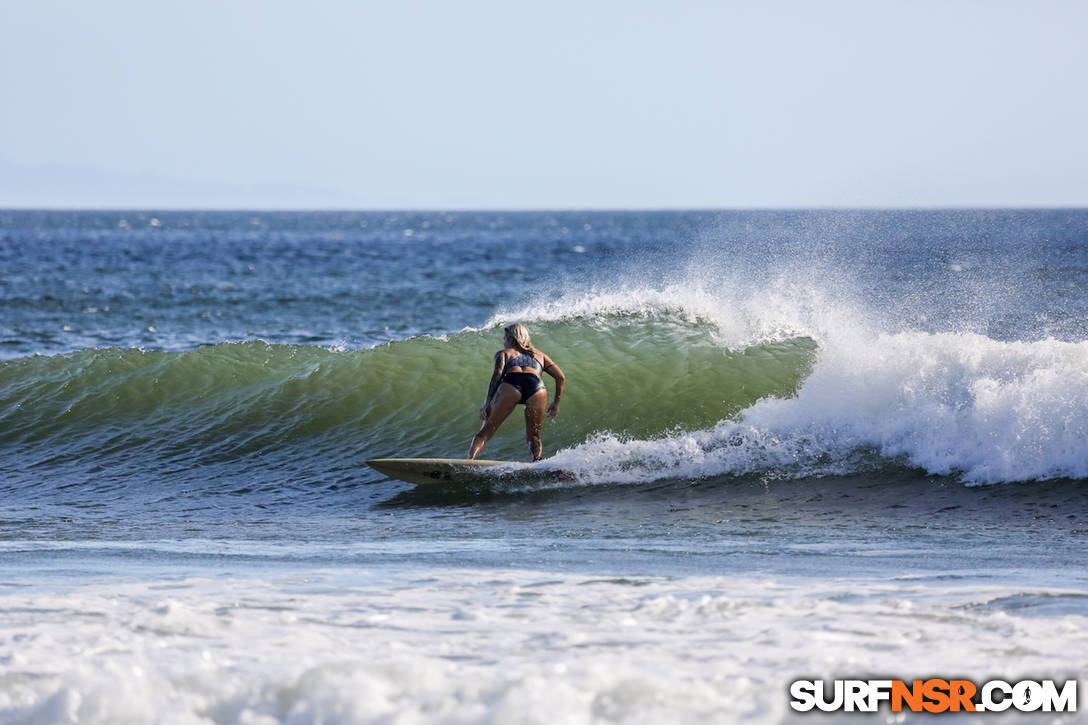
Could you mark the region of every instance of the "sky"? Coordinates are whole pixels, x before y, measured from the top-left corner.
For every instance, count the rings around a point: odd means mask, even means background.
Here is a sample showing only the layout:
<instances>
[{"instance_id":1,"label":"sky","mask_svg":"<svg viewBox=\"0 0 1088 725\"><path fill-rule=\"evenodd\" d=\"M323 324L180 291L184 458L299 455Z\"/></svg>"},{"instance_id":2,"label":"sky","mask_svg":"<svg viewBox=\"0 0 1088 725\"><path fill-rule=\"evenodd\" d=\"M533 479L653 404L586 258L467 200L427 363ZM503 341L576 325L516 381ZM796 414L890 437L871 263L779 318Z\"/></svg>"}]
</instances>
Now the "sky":
<instances>
[{"instance_id":1,"label":"sky","mask_svg":"<svg viewBox=\"0 0 1088 725\"><path fill-rule=\"evenodd\" d=\"M0 207L202 207L392 209L949 207L1088 206L1088 3L1035 1L793 2L578 1L426 2L188 0L184 2L0 0Z\"/></svg>"}]
</instances>

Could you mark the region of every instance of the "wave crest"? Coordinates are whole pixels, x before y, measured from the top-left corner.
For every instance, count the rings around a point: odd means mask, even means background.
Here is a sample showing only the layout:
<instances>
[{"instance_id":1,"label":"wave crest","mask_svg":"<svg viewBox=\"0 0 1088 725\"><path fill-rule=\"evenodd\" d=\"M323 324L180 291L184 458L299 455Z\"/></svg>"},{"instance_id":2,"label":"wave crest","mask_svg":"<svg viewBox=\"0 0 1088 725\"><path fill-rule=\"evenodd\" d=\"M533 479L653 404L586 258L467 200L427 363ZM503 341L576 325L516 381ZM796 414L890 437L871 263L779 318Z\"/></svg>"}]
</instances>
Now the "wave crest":
<instances>
[{"instance_id":1,"label":"wave crest","mask_svg":"<svg viewBox=\"0 0 1088 725\"><path fill-rule=\"evenodd\" d=\"M858 321L839 300L832 300L819 290L783 277L769 285L747 290L743 284L723 285L720 280L713 286L687 283L656 287L631 286L608 291L573 292L498 311L480 328L465 328L473 331L493 329L513 322L538 323L586 321L608 330L617 318L680 319L689 325L708 325L716 343L729 350L740 350L752 346L804 337L819 341L838 330L858 327Z\"/></svg>"}]
</instances>

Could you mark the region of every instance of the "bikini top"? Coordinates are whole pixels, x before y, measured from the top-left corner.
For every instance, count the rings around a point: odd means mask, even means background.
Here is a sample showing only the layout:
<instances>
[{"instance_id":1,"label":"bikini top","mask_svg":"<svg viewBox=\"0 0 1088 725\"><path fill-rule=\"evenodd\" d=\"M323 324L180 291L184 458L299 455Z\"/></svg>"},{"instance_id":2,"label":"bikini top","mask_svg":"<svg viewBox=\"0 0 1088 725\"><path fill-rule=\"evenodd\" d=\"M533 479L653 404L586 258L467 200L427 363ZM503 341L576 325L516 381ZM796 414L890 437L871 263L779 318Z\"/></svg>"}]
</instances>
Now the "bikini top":
<instances>
[{"instance_id":1,"label":"bikini top","mask_svg":"<svg viewBox=\"0 0 1088 725\"><path fill-rule=\"evenodd\" d=\"M527 353L522 353L517 356L508 360L504 365L503 374L506 374L511 367L529 367L537 370L538 372L542 370L542 364L534 357Z\"/></svg>"}]
</instances>

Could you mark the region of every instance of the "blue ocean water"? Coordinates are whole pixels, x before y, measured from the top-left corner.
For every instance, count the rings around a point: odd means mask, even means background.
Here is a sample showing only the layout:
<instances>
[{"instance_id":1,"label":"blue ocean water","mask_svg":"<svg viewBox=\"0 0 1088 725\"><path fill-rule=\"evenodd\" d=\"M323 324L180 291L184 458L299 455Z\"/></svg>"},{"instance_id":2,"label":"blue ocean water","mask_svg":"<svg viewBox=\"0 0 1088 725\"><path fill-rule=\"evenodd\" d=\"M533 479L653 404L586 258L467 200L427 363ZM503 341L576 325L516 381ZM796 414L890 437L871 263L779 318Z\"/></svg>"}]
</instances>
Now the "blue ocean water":
<instances>
[{"instance_id":1,"label":"blue ocean water","mask_svg":"<svg viewBox=\"0 0 1088 725\"><path fill-rule=\"evenodd\" d=\"M0 595L8 604L0 622L0 716L11 722L232 722L529 721L779 720L786 717L784 682L814 673L970 674L1083 673L1088 601L1088 488L1088 212L1077 210L568 212L0 212ZM415 488L368 469L369 457L465 455L505 323L522 321L569 378L560 417L544 426L545 466L568 472L560 481ZM486 449L485 457L526 461L522 427L515 414ZM117 680L130 689L125 708L107 695Z\"/></svg>"}]
</instances>

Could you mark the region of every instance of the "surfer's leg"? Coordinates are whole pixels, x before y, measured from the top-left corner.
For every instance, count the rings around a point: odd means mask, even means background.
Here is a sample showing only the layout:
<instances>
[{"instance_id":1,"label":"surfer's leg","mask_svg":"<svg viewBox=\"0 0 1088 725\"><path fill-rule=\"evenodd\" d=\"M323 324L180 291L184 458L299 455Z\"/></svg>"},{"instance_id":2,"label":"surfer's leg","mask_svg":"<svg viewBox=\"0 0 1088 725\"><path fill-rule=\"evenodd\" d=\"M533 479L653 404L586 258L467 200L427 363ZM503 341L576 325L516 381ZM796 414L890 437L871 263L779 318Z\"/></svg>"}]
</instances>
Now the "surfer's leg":
<instances>
[{"instance_id":1,"label":"surfer's leg","mask_svg":"<svg viewBox=\"0 0 1088 725\"><path fill-rule=\"evenodd\" d=\"M511 385L504 383L499 386L492 400L491 412L479 431L473 438L467 458L475 459L501 424L509 415L520 400L522 394Z\"/></svg>"},{"instance_id":2,"label":"surfer's leg","mask_svg":"<svg viewBox=\"0 0 1088 725\"><path fill-rule=\"evenodd\" d=\"M535 461L541 458L542 452L542 445L540 437L543 421L545 416L547 401L547 394L544 389L529 397L525 404L526 439L533 460Z\"/></svg>"}]
</instances>

